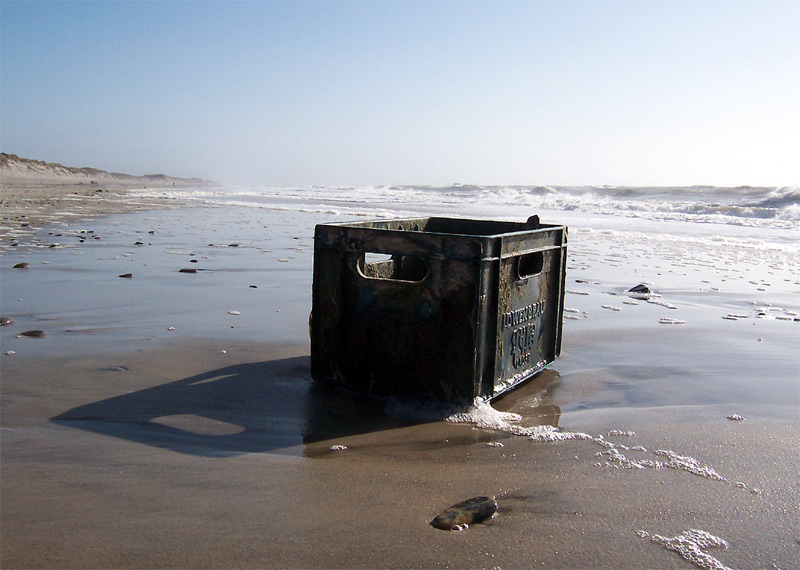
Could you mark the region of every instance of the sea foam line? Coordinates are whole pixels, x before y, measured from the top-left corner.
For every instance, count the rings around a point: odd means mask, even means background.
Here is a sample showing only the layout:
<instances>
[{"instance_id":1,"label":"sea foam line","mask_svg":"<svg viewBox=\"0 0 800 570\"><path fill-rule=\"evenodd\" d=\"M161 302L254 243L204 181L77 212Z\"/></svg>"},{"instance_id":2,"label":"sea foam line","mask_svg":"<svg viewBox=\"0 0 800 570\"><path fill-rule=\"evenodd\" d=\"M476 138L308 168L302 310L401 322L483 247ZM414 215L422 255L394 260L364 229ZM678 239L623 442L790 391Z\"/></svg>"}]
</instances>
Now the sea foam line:
<instances>
[{"instance_id":1,"label":"sea foam line","mask_svg":"<svg viewBox=\"0 0 800 570\"><path fill-rule=\"evenodd\" d=\"M515 424L522 419L520 415L496 410L486 401L480 400L466 410L457 412L445 417L446 421L453 423L469 423L483 429L489 429L527 438L532 441L540 443L575 440L589 441L604 449L595 454L601 461L596 462L594 466L630 469L652 469L657 470L665 468L683 471L696 476L726 483L736 488L749 489L751 493L761 495L762 491L756 488L749 488L745 483L732 480L723 476L712 467L692 457L682 455L670 450L656 450L651 452L661 459L638 459L627 456L622 451L648 452L643 446L631 447L609 441L602 435L593 436L589 434L578 432L563 432L557 427L549 425L541 425L526 427ZM631 437L636 436L634 432L618 430L611 430L607 436L620 436Z\"/></svg>"}]
</instances>

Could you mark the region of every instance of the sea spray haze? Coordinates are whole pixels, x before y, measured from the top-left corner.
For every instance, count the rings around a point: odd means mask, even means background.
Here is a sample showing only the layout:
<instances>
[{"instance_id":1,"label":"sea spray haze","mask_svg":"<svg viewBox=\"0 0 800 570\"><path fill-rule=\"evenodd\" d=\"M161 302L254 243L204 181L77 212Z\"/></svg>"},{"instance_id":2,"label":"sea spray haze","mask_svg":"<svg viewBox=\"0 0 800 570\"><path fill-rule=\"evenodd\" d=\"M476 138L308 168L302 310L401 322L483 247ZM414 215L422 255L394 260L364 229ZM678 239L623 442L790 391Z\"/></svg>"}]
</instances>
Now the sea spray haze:
<instances>
[{"instance_id":1,"label":"sea spray haze","mask_svg":"<svg viewBox=\"0 0 800 570\"><path fill-rule=\"evenodd\" d=\"M635 218L646 220L725 224L765 228L797 229L800 222L800 190L797 186L775 187L725 187L703 186L676 187L582 186L486 186L454 184L450 186L315 186L293 187L237 187L175 191L170 194L192 201L199 201L210 205L221 204L320 211L327 207L331 214L372 215L403 215L409 213L446 211L454 215L478 215L517 219L524 217L528 212L553 211Z\"/></svg>"}]
</instances>

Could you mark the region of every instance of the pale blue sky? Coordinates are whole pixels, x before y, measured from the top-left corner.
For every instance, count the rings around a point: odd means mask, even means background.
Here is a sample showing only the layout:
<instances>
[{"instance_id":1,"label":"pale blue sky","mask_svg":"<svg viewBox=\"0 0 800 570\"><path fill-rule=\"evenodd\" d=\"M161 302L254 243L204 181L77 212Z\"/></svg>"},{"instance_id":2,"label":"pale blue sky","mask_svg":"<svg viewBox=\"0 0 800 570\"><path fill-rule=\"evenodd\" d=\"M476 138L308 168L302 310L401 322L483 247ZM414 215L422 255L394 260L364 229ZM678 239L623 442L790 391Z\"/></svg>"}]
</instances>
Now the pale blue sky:
<instances>
[{"instance_id":1,"label":"pale blue sky","mask_svg":"<svg viewBox=\"0 0 800 570\"><path fill-rule=\"evenodd\" d=\"M315 184L578 184L659 185L664 184L781 185L800 184L800 1L668 1L390 2L22 2L0 2L0 146L3 151L53 162L139 174L161 172L178 176L200 176L224 182L276 185Z\"/></svg>"}]
</instances>

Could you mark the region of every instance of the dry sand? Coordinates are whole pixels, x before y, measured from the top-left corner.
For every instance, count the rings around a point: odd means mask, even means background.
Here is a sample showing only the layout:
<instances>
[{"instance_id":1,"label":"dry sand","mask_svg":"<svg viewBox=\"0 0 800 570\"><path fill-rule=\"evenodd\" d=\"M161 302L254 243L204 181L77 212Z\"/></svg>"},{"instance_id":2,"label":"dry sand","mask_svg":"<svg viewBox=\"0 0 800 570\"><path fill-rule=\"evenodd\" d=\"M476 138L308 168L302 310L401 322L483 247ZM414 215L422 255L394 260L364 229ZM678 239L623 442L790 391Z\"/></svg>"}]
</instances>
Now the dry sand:
<instances>
[{"instance_id":1,"label":"dry sand","mask_svg":"<svg viewBox=\"0 0 800 570\"><path fill-rule=\"evenodd\" d=\"M18 157L12 154L0 153L0 244L11 242L49 224L156 207L167 207L175 202L156 198L138 199L131 191L147 188L171 188L177 186L195 186L214 184L200 179L175 178L163 175L135 176L107 172L90 168L75 168Z\"/></svg>"},{"instance_id":2,"label":"dry sand","mask_svg":"<svg viewBox=\"0 0 800 570\"><path fill-rule=\"evenodd\" d=\"M293 225L276 214L257 221L276 236L233 245L227 232L245 225L232 210L222 214L195 209L190 217L199 225L208 214L211 226L179 225L169 212L94 219L93 229L103 240L78 244L78 225L62 225L64 247L52 249L37 240L2 251L3 311L17 322L0 330L2 385L0 436L0 567L5 568L732 568L797 568L800 564L800 492L796 365L783 347L796 345L796 323L748 319L730 323L697 304L694 328L658 325L659 306L640 307L642 315L606 312L565 333L563 358L533 381L494 403L495 411L519 413L519 421L494 423L494 428L443 421L428 408L387 403L317 385L310 380L306 329L310 270L310 228ZM441 532L428 524L443 508L477 495L496 495L500 508L494 519L459 532ZM710 548L691 563L649 539L651 535L674 536L698 528L729 542L729 548ZM584 437L548 442L529 439L522 428L547 424ZM584 260L590 279L609 274L591 255ZM29 327L47 329L43 340L15 336ZM570 296L569 303L609 302L596 294ZM193 259L205 270L191 276L177 271ZM20 260L31 263L27 270L10 269ZM29 194L19 205L23 214L31 203ZM132 270L132 280L116 277Z\"/></svg>"}]
</instances>

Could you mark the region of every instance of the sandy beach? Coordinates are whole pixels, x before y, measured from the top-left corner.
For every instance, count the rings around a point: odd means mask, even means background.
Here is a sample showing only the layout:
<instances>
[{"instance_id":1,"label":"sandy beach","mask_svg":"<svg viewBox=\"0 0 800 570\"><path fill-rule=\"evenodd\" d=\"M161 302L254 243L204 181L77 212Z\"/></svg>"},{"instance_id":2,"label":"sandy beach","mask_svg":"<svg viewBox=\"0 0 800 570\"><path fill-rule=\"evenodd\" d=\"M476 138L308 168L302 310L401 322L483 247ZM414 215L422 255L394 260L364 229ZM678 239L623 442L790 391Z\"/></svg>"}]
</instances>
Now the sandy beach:
<instances>
[{"instance_id":1,"label":"sandy beach","mask_svg":"<svg viewBox=\"0 0 800 570\"><path fill-rule=\"evenodd\" d=\"M3 180L2 316L14 322L0 329L2 382L0 532L0 567L16 568L796 568L800 563L800 435L800 383L797 256L765 248L742 251L741 242L716 244L711 254L687 238L659 238L571 224L563 355L554 365L520 388L461 419L438 407L375 399L319 385L310 379L308 339L314 224L348 218L353 213L331 200L302 211L285 207L286 197L265 208L187 203L172 192L159 201L151 191L131 199L128 189L97 193L90 188L42 186L38 198ZM440 531L428 523L446 507L474 496L496 496L499 508L495 518L462 531ZM728 544L679 553L664 546L693 528ZM640 281L653 283L660 296L647 303L622 294ZM43 338L19 336L27 330L43 330ZM35 220L21 232L22 215Z\"/></svg>"}]
</instances>

